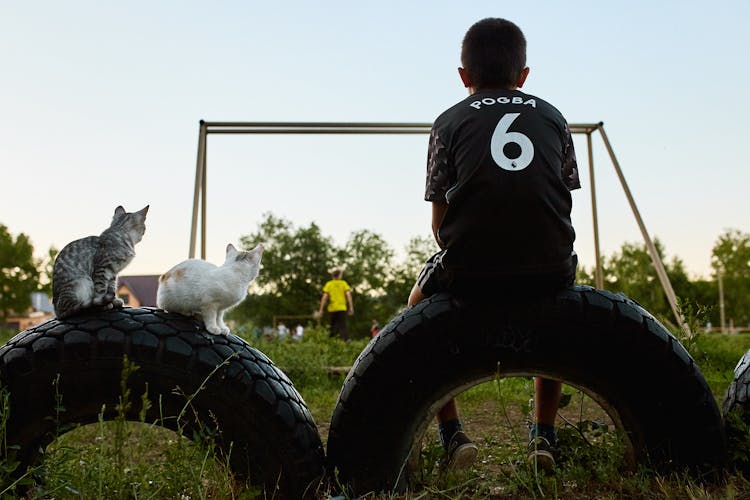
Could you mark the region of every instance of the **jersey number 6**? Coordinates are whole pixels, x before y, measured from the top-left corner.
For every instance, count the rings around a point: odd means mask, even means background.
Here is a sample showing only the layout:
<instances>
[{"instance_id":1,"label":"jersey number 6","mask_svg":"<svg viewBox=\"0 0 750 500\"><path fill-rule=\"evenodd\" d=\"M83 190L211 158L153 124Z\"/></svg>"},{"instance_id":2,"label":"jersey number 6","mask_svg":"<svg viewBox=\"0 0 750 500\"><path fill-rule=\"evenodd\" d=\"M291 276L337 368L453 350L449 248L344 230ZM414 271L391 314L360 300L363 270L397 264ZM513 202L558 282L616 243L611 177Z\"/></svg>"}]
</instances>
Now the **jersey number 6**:
<instances>
[{"instance_id":1,"label":"jersey number 6","mask_svg":"<svg viewBox=\"0 0 750 500\"><path fill-rule=\"evenodd\" d=\"M504 170L513 171L519 171L524 169L532 162L534 155L534 147L529 137L520 132L508 132L510 126L521 113L506 113L499 121L492 135L490 147L492 157L496 164ZM520 154L514 158L509 158L506 154L504 149L506 145L512 143L516 143L520 148Z\"/></svg>"}]
</instances>

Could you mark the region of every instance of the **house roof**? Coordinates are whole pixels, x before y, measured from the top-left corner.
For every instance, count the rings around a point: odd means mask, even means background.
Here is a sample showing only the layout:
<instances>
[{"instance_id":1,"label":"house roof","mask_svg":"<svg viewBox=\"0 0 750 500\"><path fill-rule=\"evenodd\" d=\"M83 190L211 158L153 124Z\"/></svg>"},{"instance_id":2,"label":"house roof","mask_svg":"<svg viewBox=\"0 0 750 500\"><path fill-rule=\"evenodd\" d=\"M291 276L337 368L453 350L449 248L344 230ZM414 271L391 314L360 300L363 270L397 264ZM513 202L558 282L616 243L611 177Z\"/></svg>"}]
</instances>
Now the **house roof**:
<instances>
[{"instance_id":1,"label":"house roof","mask_svg":"<svg viewBox=\"0 0 750 500\"><path fill-rule=\"evenodd\" d=\"M133 294L143 306L156 307L156 300L158 285L159 275L137 275L133 276L119 276L118 281L120 286L124 285L128 287Z\"/></svg>"}]
</instances>

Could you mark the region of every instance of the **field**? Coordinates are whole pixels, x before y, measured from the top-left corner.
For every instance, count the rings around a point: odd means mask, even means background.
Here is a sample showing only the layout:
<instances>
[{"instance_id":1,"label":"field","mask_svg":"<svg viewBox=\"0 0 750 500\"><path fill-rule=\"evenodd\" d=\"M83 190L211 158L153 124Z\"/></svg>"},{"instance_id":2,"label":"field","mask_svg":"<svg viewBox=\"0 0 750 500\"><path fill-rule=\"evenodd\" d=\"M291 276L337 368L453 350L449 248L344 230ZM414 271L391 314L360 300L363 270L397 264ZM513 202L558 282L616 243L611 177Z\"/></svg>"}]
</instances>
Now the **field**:
<instances>
[{"instance_id":1,"label":"field","mask_svg":"<svg viewBox=\"0 0 750 500\"><path fill-rule=\"evenodd\" d=\"M731 472L714 481L703 484L687 474L661 476L637 467L630 467L626 451L609 417L595 402L573 387L565 386L565 405L559 412L560 451L556 473L549 475L534 472L524 461L532 394L531 379L518 377L491 381L475 386L458 396L465 429L479 446L480 455L473 469L459 473L444 473L440 467L441 450L434 425L425 433L414 490L399 497L380 495L371 498L682 498L750 498L750 483L739 473ZM83 426L62 434L50 447L44 463L20 482L27 483L26 498L255 498L260 492L252 486L236 481L205 435L194 440L145 422L131 422L121 419ZM322 330L308 329L302 342L251 339L241 327L237 331L276 362L294 382L313 413L324 443L343 375L326 371L327 366L350 366L368 339L345 343L328 337ZM728 384L737 361L750 347L750 335L701 335L685 341L719 403ZM0 465L0 496L13 497L20 491L8 478L14 464L10 461ZM321 483L317 496L324 499L336 494L336 487ZM738 465L747 459L746 447L734 445L734 460ZM747 428L742 428L740 439L747 443ZM3 416L13 409L2 406Z\"/></svg>"}]
</instances>

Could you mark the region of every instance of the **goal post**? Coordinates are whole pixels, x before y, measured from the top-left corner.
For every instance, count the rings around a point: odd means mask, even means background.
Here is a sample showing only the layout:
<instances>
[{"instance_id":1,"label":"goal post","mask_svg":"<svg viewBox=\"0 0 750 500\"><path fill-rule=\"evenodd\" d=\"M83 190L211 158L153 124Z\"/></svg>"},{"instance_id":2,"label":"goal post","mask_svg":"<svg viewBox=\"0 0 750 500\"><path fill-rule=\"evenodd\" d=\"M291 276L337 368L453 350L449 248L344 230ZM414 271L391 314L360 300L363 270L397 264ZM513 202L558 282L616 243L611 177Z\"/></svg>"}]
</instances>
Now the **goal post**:
<instances>
[{"instance_id":1,"label":"goal post","mask_svg":"<svg viewBox=\"0 0 750 500\"><path fill-rule=\"evenodd\" d=\"M195 258L199 217L201 238L201 259L206 257L206 234L207 139L210 134L346 134L430 134L432 123L344 122L209 122L201 120L199 124L199 132L189 248L189 258ZM590 190L592 210L595 262L595 283L597 288L604 289L602 262L600 248L592 140L592 135L598 131L607 151L644 241L659 279L677 323L683 329L685 324L677 305L676 296L661 259L645 225L604 128L603 122L596 123L576 123L568 125L572 134L586 135L587 155L591 188Z\"/></svg>"}]
</instances>

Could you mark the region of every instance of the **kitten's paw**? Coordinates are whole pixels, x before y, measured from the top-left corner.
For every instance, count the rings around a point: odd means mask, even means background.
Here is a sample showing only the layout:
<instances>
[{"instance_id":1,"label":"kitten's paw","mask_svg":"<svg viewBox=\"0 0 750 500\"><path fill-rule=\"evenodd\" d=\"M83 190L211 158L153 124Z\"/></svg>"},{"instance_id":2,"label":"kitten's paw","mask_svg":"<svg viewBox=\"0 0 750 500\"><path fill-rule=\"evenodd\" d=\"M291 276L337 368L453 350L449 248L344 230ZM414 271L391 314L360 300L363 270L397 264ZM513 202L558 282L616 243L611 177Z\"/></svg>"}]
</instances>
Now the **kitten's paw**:
<instances>
[{"instance_id":1,"label":"kitten's paw","mask_svg":"<svg viewBox=\"0 0 750 500\"><path fill-rule=\"evenodd\" d=\"M220 335L224 335L224 333L221 327L217 326L207 326L206 329L207 329L209 333L219 336Z\"/></svg>"},{"instance_id":2,"label":"kitten's paw","mask_svg":"<svg viewBox=\"0 0 750 500\"><path fill-rule=\"evenodd\" d=\"M110 303L107 303L99 305L94 305L92 306L92 310L98 312L105 312L112 309L112 304Z\"/></svg>"},{"instance_id":3,"label":"kitten's paw","mask_svg":"<svg viewBox=\"0 0 750 500\"><path fill-rule=\"evenodd\" d=\"M114 308L121 308L124 306L124 302L123 300L119 298L115 298L111 303Z\"/></svg>"},{"instance_id":4,"label":"kitten's paw","mask_svg":"<svg viewBox=\"0 0 750 500\"><path fill-rule=\"evenodd\" d=\"M230 333L230 331L229 327L225 326L224 326L222 327L221 328L221 335L225 335L225 336Z\"/></svg>"}]
</instances>

